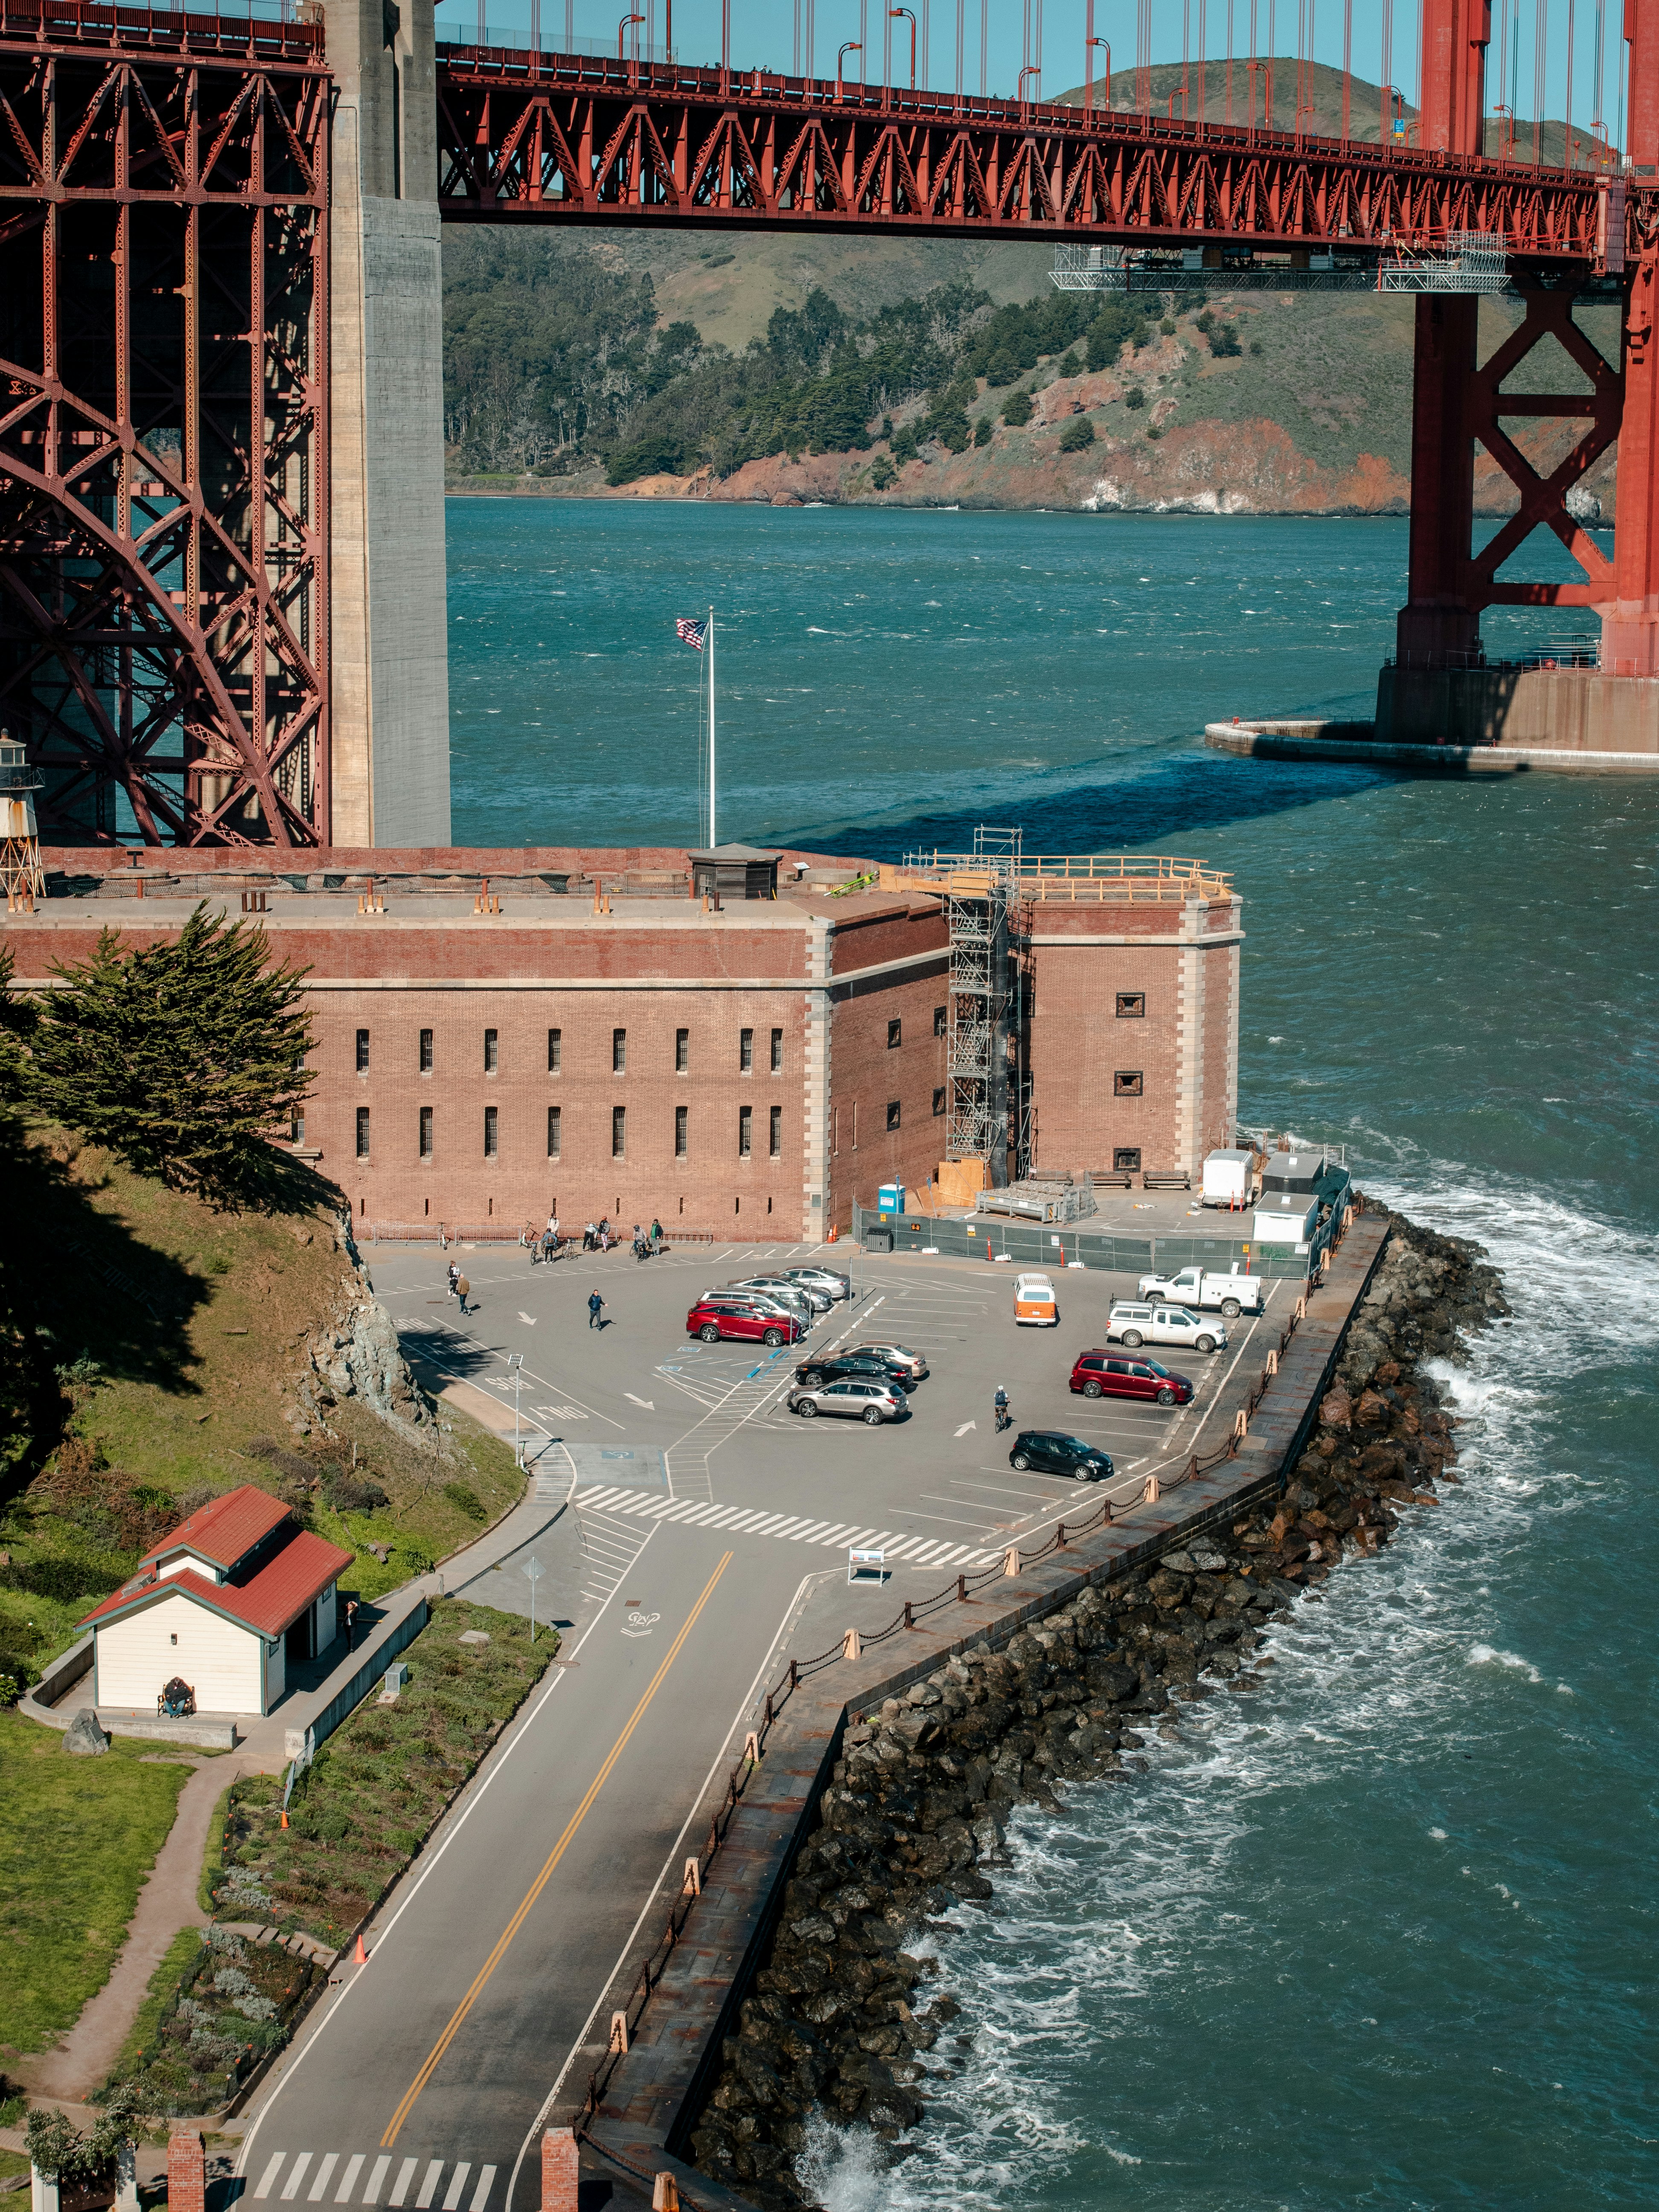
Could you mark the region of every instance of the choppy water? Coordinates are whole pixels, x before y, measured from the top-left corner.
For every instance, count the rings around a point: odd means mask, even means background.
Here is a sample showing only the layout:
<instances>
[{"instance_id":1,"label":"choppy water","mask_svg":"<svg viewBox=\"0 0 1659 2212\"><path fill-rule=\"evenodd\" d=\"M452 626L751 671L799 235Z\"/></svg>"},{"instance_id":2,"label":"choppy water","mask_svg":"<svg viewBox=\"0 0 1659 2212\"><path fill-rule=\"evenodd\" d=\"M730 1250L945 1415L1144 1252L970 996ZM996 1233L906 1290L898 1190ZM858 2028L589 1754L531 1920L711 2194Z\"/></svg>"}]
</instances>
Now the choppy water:
<instances>
[{"instance_id":1,"label":"choppy water","mask_svg":"<svg viewBox=\"0 0 1659 2212\"><path fill-rule=\"evenodd\" d=\"M727 834L884 854L962 839L975 821L1021 822L1036 849L1188 850L1237 872L1247 916L1241 1079L1245 1117L1348 1141L1366 1184L1493 1252L1516 1309L1457 1375L1465 1485L1376 1560L1348 1566L1278 1635L1271 1686L1250 1703L1214 1698L1133 1784L1078 1793L1060 1821L1025 1814L993 1905L941 1947L941 1979L965 2004L950 2079L896 2172L858 2136L821 2130L811 2174L831 2212L1120 2204L1146 2212L1650 2206L1659 2201L1659 2112L1655 2106L1654 1705L1659 1201L1655 1185L1657 786L1532 776L1488 788L1397 780L1363 769L1248 763L1203 751L1191 734L1215 715L1315 707L1364 712L1402 588L1404 524L450 504L458 840L665 842L696 835L694 655L672 646L674 614L721 605Z\"/></svg>"}]
</instances>

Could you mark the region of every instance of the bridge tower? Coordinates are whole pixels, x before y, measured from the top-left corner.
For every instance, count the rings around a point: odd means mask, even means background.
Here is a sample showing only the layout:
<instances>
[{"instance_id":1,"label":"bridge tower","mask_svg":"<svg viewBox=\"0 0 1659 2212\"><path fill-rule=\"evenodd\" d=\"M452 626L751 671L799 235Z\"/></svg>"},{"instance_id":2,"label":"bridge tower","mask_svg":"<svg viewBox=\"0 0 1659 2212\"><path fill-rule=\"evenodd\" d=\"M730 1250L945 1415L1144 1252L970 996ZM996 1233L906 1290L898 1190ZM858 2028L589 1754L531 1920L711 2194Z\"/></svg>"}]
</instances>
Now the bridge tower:
<instances>
[{"instance_id":1,"label":"bridge tower","mask_svg":"<svg viewBox=\"0 0 1659 2212\"><path fill-rule=\"evenodd\" d=\"M1659 361L1655 332L1659 238L1638 228L1633 265L1626 269L1628 178L1652 177L1659 156L1659 0L1626 0L1624 30L1631 50L1626 170L1598 178L1597 256L1581 277L1528 271L1519 278L1524 318L1483 364L1479 359L1476 295L1419 295L1416 308L1408 600L1398 617L1396 655L1378 682L1377 736L1410 742L1503 739L1609 750L1650 750L1659 714ZM1425 0L1424 146L1466 158L1483 149L1485 52L1492 23L1489 0ZM1601 618L1600 666L1497 667L1487 665L1480 635L1481 611L1493 604L1585 610ZM1569 507L1567 495L1617 440L1618 482L1614 543L1610 560ZM1540 525L1553 532L1586 572L1583 583L1498 580L1498 570ZM1519 509L1477 555L1473 549L1477 443L1516 484ZM1582 374L1577 391L1526 394L1504 388L1527 353L1552 337ZM1534 468L1504 423L1528 416L1582 422L1582 432L1546 474ZM1587 283L1601 298L1625 303L1618 360L1607 362L1573 319L1574 298Z\"/></svg>"},{"instance_id":2,"label":"bridge tower","mask_svg":"<svg viewBox=\"0 0 1659 2212\"><path fill-rule=\"evenodd\" d=\"M329 281L330 383L329 497L331 545L332 842L337 846L443 846L450 842L448 719L443 475L441 280L437 179L434 0L319 0L328 61L334 76Z\"/></svg>"}]
</instances>

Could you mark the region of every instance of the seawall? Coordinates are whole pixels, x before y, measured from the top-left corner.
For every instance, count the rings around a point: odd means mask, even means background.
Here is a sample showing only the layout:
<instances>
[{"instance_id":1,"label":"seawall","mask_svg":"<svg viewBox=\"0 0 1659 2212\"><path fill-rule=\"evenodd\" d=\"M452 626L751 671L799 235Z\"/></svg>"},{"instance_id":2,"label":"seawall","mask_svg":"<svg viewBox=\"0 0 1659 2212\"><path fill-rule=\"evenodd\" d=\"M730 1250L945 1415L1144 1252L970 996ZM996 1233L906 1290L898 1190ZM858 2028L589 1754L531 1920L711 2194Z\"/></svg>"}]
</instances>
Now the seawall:
<instances>
[{"instance_id":1,"label":"seawall","mask_svg":"<svg viewBox=\"0 0 1659 2212\"><path fill-rule=\"evenodd\" d=\"M1259 719L1206 725L1203 739L1209 748L1254 758L1370 763L1413 772L1455 776L1502 777L1535 770L1572 775L1653 775L1659 773L1659 752L1635 752L1499 743L1465 744L1399 743L1376 739L1372 723Z\"/></svg>"},{"instance_id":2,"label":"seawall","mask_svg":"<svg viewBox=\"0 0 1659 2212\"><path fill-rule=\"evenodd\" d=\"M735 1774L721 1838L666 1939L627 2001L631 2049L607 2059L591 2084L585 2133L605 2162L644 2179L668 2170L696 2203L795 2205L792 2165L815 2106L893 2136L921 2117L926 2053L951 2008L916 1994L928 1968L902 1950L904 1934L960 1899L988 1897L1008 1810L1079 1778L1121 1775L1141 1741L1136 1724L1165 1726L1182 1701L1260 1684L1252 1655L1266 1623L1348 1554L1376 1549L1409 1504L1431 1499L1452 1456L1448 1422L1411 1362L1455 1349L1459 1331L1503 1309L1495 1279L1467 1249L1370 1212L1345 1237L1235 1455L1123 1522L1067 1539L1018 1573L900 1632L892 1657L826 1656L760 1733L764 1753Z\"/></svg>"}]
</instances>

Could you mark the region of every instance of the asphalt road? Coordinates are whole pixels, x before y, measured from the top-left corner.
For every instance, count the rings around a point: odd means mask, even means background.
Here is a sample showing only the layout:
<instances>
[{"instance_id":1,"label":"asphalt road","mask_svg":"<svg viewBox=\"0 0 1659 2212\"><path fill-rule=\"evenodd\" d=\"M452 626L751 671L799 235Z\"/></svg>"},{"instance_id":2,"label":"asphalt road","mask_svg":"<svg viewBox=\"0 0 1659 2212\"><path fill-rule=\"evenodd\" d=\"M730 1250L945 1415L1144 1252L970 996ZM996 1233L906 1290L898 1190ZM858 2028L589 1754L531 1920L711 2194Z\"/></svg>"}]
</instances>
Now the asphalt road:
<instances>
[{"instance_id":1,"label":"asphalt road","mask_svg":"<svg viewBox=\"0 0 1659 2212\"><path fill-rule=\"evenodd\" d=\"M462 1255L476 1309L463 1318L444 1292L445 1255L428 1246L374 1251L374 1284L427 1378L483 1392L511 1423L510 1352L524 1358L518 1405L548 1522L476 1588L485 1601L529 1610L528 1554L544 1566L537 1612L565 1622L563 1654L371 1930L368 1965L345 1972L270 2084L244 2139L238 2171L259 2203L392 2206L419 2212L532 2212L538 2182L533 2156L513 2179L537 2129L577 2103L638 1949L656 1933L714 1784L741 1743L758 1685L788 1652L788 1629L815 1585L845 1580L848 1545L882 1552L886 1576L846 1594L876 1616L1033 1536L1093 1494L1062 1477L1014 1472L993 1425L991 1393L1003 1382L1018 1427L1065 1428L1111 1451L1120 1500L1230 1425L1293 1292L1276 1284L1267 1324L1241 1319L1217 1355L1158 1353L1201 1386L1189 1409L1073 1397L1066 1382L1078 1350L1103 1342L1109 1304L1133 1285L1103 1274L1059 1273L1060 1328L1015 1328L1010 1267L831 1252L856 1278L854 1299L819 1319L810 1347L884 1339L924 1352L932 1370L901 1424L793 1418L784 1401L801 1352L703 1346L685 1335L684 1313L697 1291L754 1268L754 1248L674 1252L640 1267L626 1251L532 1268L518 1247L480 1248ZM585 1302L596 1285L606 1301L605 1328L589 1329Z\"/></svg>"}]
</instances>

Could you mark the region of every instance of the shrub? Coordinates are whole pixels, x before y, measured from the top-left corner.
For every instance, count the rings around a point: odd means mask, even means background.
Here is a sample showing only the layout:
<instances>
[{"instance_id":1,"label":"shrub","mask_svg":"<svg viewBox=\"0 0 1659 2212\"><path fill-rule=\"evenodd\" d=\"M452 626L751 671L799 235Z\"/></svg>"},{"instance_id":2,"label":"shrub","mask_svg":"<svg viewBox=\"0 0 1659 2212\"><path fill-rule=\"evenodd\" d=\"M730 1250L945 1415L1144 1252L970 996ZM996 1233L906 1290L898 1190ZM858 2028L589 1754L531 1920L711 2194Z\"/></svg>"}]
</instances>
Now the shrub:
<instances>
[{"instance_id":1,"label":"shrub","mask_svg":"<svg viewBox=\"0 0 1659 2212\"><path fill-rule=\"evenodd\" d=\"M914 425L902 425L895 434L890 445L894 459L902 465L908 464L917 459L919 451L917 434Z\"/></svg>"},{"instance_id":2,"label":"shrub","mask_svg":"<svg viewBox=\"0 0 1659 2212\"><path fill-rule=\"evenodd\" d=\"M994 436L994 424L988 415L980 418L974 426L974 446L979 450L991 446Z\"/></svg>"},{"instance_id":3,"label":"shrub","mask_svg":"<svg viewBox=\"0 0 1659 2212\"><path fill-rule=\"evenodd\" d=\"M1212 311L1206 306L1195 319L1195 326L1198 331L1207 337L1216 326L1216 319Z\"/></svg>"},{"instance_id":4,"label":"shrub","mask_svg":"<svg viewBox=\"0 0 1659 2212\"><path fill-rule=\"evenodd\" d=\"M607 483L615 487L654 474L681 474L685 453L680 441L670 434L658 433L617 448L609 458L606 471Z\"/></svg>"},{"instance_id":5,"label":"shrub","mask_svg":"<svg viewBox=\"0 0 1659 2212\"><path fill-rule=\"evenodd\" d=\"M953 454L966 451L970 442L971 434L965 413L953 411L945 416L930 418L931 433Z\"/></svg>"},{"instance_id":6,"label":"shrub","mask_svg":"<svg viewBox=\"0 0 1659 2212\"><path fill-rule=\"evenodd\" d=\"M873 488L878 491L885 491L896 481L897 472L890 458L885 454L878 454L872 465L871 479Z\"/></svg>"},{"instance_id":7,"label":"shrub","mask_svg":"<svg viewBox=\"0 0 1659 2212\"><path fill-rule=\"evenodd\" d=\"M1260 341L1253 339L1249 343L1248 350L1252 356L1261 358L1263 350Z\"/></svg>"},{"instance_id":8,"label":"shrub","mask_svg":"<svg viewBox=\"0 0 1659 2212\"><path fill-rule=\"evenodd\" d=\"M1175 334L1176 326L1174 319L1167 315L1161 319L1158 328L1161 334L1167 337Z\"/></svg>"},{"instance_id":9,"label":"shrub","mask_svg":"<svg viewBox=\"0 0 1659 2212\"><path fill-rule=\"evenodd\" d=\"M1079 452L1085 449L1096 441L1096 434L1093 425L1085 416L1072 418L1062 432L1059 442L1059 450L1066 453Z\"/></svg>"},{"instance_id":10,"label":"shrub","mask_svg":"<svg viewBox=\"0 0 1659 2212\"><path fill-rule=\"evenodd\" d=\"M1144 408L1146 403L1146 393L1140 386L1130 386L1124 395L1124 403L1127 409L1134 411Z\"/></svg>"},{"instance_id":11,"label":"shrub","mask_svg":"<svg viewBox=\"0 0 1659 2212\"><path fill-rule=\"evenodd\" d=\"M996 351L987 364L985 373L988 385L994 387L1005 386L1015 381L1021 372L1019 362L1006 348Z\"/></svg>"},{"instance_id":12,"label":"shrub","mask_svg":"<svg viewBox=\"0 0 1659 2212\"><path fill-rule=\"evenodd\" d=\"M1243 351L1234 324L1228 322L1219 325L1211 336L1210 349L1212 356L1219 358L1236 357Z\"/></svg>"},{"instance_id":13,"label":"shrub","mask_svg":"<svg viewBox=\"0 0 1659 2212\"><path fill-rule=\"evenodd\" d=\"M1162 427L1153 422L1147 428L1146 436L1149 441L1155 441L1160 440L1164 434Z\"/></svg>"},{"instance_id":14,"label":"shrub","mask_svg":"<svg viewBox=\"0 0 1659 2212\"><path fill-rule=\"evenodd\" d=\"M1034 410L1030 394L1023 392L1016 392L1005 402L1002 410L1004 422L1013 428L1025 427L1030 422Z\"/></svg>"},{"instance_id":15,"label":"shrub","mask_svg":"<svg viewBox=\"0 0 1659 2212\"><path fill-rule=\"evenodd\" d=\"M462 1481L453 1481L445 1485L444 1495L449 1502L472 1521L481 1522L487 1518L486 1509L472 1488Z\"/></svg>"}]
</instances>

